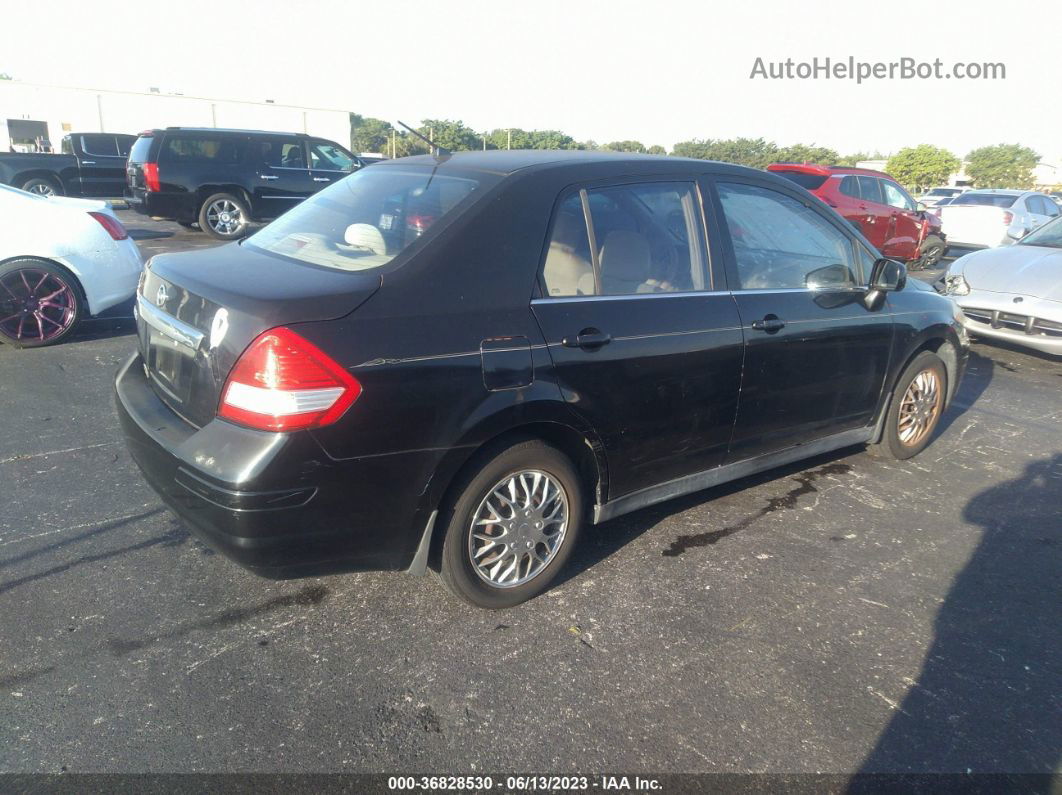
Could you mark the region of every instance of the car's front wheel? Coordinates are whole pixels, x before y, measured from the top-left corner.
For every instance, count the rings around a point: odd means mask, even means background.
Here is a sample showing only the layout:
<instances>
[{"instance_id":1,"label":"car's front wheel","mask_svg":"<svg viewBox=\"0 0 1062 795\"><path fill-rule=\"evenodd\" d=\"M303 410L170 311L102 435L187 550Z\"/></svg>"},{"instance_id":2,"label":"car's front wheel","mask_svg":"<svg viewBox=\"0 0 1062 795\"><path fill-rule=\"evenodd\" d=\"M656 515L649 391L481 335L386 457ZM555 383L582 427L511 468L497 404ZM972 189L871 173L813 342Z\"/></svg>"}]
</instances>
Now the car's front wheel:
<instances>
[{"instance_id":1,"label":"car's front wheel","mask_svg":"<svg viewBox=\"0 0 1062 795\"><path fill-rule=\"evenodd\" d=\"M901 375L892 394L881 440L877 447L878 452L886 452L898 459L909 459L921 452L928 444L937 428L944 410L947 379L944 363L935 353L923 351L914 358Z\"/></svg>"},{"instance_id":2,"label":"car's front wheel","mask_svg":"<svg viewBox=\"0 0 1062 795\"><path fill-rule=\"evenodd\" d=\"M243 236L247 228L250 217L248 207L242 199L230 193L219 193L210 196L202 204L199 216L199 228L214 237L223 240L236 240Z\"/></svg>"},{"instance_id":3,"label":"car's front wheel","mask_svg":"<svg viewBox=\"0 0 1062 795\"><path fill-rule=\"evenodd\" d=\"M453 593L476 606L491 609L512 607L538 595L550 585L567 561L576 542L582 521L583 505L581 482L570 460L560 450L542 441L533 439L520 442L484 459L456 488L456 498L445 515L446 527L441 560L441 579Z\"/></svg>"},{"instance_id":4,"label":"car's front wheel","mask_svg":"<svg viewBox=\"0 0 1062 795\"><path fill-rule=\"evenodd\" d=\"M21 185L21 189L32 194L45 197L59 196L63 194L56 181L45 177L35 177L26 181Z\"/></svg>"}]
</instances>

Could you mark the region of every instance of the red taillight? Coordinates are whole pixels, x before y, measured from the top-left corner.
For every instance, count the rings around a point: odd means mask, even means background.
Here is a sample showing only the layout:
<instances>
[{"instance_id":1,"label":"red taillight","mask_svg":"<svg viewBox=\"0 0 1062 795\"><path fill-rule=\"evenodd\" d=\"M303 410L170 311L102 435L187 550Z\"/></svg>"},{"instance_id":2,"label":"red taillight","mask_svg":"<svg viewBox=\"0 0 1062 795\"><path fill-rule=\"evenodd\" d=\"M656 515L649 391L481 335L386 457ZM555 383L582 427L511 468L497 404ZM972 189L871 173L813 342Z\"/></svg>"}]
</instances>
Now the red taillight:
<instances>
[{"instance_id":1,"label":"red taillight","mask_svg":"<svg viewBox=\"0 0 1062 795\"><path fill-rule=\"evenodd\" d=\"M128 234L125 228L116 218L101 212L91 211L87 213L96 220L108 233L114 240L123 240L128 238Z\"/></svg>"},{"instance_id":2,"label":"red taillight","mask_svg":"<svg viewBox=\"0 0 1062 795\"><path fill-rule=\"evenodd\" d=\"M418 236L428 229L436 220L435 216L426 214L413 214L408 216L406 222L407 228L415 232Z\"/></svg>"},{"instance_id":3,"label":"red taillight","mask_svg":"<svg viewBox=\"0 0 1062 795\"><path fill-rule=\"evenodd\" d=\"M229 375L223 391L217 416L255 429L271 431L290 431L321 427L332 423L339 419L361 394L361 384L337 363L314 345L288 328L278 327L263 333L244 351Z\"/></svg>"},{"instance_id":4,"label":"red taillight","mask_svg":"<svg viewBox=\"0 0 1062 795\"><path fill-rule=\"evenodd\" d=\"M160 192L160 186L158 168L158 164L149 162L142 165L142 169L146 190L150 192Z\"/></svg>"},{"instance_id":5,"label":"red taillight","mask_svg":"<svg viewBox=\"0 0 1062 795\"><path fill-rule=\"evenodd\" d=\"M1003 219L1004 225L1008 226L1012 223L1014 218L1014 214L1010 211L1004 211L1003 215Z\"/></svg>"}]
</instances>

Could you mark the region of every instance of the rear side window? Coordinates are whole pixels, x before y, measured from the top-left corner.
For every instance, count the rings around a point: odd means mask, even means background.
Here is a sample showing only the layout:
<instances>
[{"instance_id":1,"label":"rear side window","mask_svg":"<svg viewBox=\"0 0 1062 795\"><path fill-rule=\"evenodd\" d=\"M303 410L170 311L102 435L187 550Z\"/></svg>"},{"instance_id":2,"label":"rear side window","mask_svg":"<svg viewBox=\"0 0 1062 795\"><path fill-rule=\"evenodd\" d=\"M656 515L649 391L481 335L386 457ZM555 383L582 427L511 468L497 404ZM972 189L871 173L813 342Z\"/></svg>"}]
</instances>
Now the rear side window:
<instances>
[{"instance_id":1,"label":"rear side window","mask_svg":"<svg viewBox=\"0 0 1062 795\"><path fill-rule=\"evenodd\" d=\"M784 177L810 191L814 191L823 185L828 178L828 175L820 175L794 171L777 171L772 172Z\"/></svg>"},{"instance_id":2,"label":"rear side window","mask_svg":"<svg viewBox=\"0 0 1062 795\"><path fill-rule=\"evenodd\" d=\"M244 244L311 264L347 271L369 270L385 265L450 214L459 212L481 184L478 180L438 175L430 169L420 170L382 167L359 170L306 200L248 239Z\"/></svg>"},{"instance_id":3,"label":"rear side window","mask_svg":"<svg viewBox=\"0 0 1062 795\"><path fill-rule=\"evenodd\" d=\"M148 162L148 157L151 146L154 140L154 136L141 136L137 138L129 152L129 161L139 163Z\"/></svg>"},{"instance_id":4,"label":"rear side window","mask_svg":"<svg viewBox=\"0 0 1062 795\"><path fill-rule=\"evenodd\" d=\"M591 189L570 195L560 204L554 217L543 269L543 278L547 295L553 297L588 295L627 295L678 292L705 289L703 236L694 184L685 181L635 184ZM587 227L583 201L589 210L591 224Z\"/></svg>"},{"instance_id":5,"label":"rear side window","mask_svg":"<svg viewBox=\"0 0 1062 795\"><path fill-rule=\"evenodd\" d=\"M114 135L81 135L81 148L86 155L115 157L119 156L116 141Z\"/></svg>"},{"instance_id":6,"label":"rear side window","mask_svg":"<svg viewBox=\"0 0 1062 795\"><path fill-rule=\"evenodd\" d=\"M852 288L859 282L860 266L849 238L816 212L788 195L759 186L722 182L718 187L722 207L733 244L739 289Z\"/></svg>"},{"instance_id":7,"label":"rear side window","mask_svg":"<svg viewBox=\"0 0 1062 795\"><path fill-rule=\"evenodd\" d=\"M306 168L302 139L265 139L256 143L260 160L263 165L274 168L289 168L302 169Z\"/></svg>"},{"instance_id":8,"label":"rear side window","mask_svg":"<svg viewBox=\"0 0 1062 795\"><path fill-rule=\"evenodd\" d=\"M860 198L878 204L887 204L886 199L882 192L882 181L876 177L858 176L857 180Z\"/></svg>"},{"instance_id":9,"label":"rear side window","mask_svg":"<svg viewBox=\"0 0 1062 795\"><path fill-rule=\"evenodd\" d=\"M846 176L841 179L839 188L840 192L845 195L854 198L862 198L858 181L856 177L852 176Z\"/></svg>"},{"instance_id":10,"label":"rear side window","mask_svg":"<svg viewBox=\"0 0 1062 795\"><path fill-rule=\"evenodd\" d=\"M216 165L230 165L239 163L241 159L243 140L228 137L169 135L165 140L160 157L160 163L198 163Z\"/></svg>"}]
</instances>

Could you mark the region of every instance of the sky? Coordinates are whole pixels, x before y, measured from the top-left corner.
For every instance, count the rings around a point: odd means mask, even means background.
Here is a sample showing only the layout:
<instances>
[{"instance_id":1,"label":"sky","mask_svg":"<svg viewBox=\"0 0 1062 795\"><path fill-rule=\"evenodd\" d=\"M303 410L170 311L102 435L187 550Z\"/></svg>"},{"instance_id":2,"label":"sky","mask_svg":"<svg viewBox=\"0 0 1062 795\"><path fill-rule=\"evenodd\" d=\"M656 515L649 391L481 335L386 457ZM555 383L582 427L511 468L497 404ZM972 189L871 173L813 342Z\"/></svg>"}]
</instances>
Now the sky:
<instances>
[{"instance_id":1,"label":"sky","mask_svg":"<svg viewBox=\"0 0 1062 795\"><path fill-rule=\"evenodd\" d=\"M559 129L583 141L635 140L667 147L690 138L762 137L780 144L813 143L846 152L885 152L928 142L962 155L979 146L1007 142L1033 147L1046 162L1062 165L1062 104L1058 99L1062 3L1040 3L1030 12L992 0L880 0L876 2L773 0L598 2L542 0L528 1L300 0L208 3L51 0L46 12L16 21L9 15L0 54L0 70L24 81L95 88L145 90L153 86L190 95L338 108L388 120L458 119L479 130L498 128ZM947 73L955 62L1004 63L1006 79L816 80L750 78L756 62L807 61L813 58L865 62L940 59Z\"/></svg>"}]
</instances>

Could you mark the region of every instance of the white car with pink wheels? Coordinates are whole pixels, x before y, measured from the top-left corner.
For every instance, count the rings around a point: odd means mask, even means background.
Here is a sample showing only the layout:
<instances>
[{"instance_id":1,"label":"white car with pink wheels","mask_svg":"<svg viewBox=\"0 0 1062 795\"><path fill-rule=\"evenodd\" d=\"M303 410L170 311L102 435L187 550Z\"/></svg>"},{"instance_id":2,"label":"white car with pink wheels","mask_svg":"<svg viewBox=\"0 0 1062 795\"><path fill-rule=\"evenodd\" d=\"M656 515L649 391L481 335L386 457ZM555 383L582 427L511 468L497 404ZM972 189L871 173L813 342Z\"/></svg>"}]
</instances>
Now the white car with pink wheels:
<instances>
[{"instance_id":1,"label":"white car with pink wheels","mask_svg":"<svg viewBox=\"0 0 1062 795\"><path fill-rule=\"evenodd\" d=\"M0 316L0 342L19 347L37 347L53 344L69 336L83 318L98 314L130 298L135 293L143 263L136 246L107 202L63 197L44 198L0 184Z\"/></svg>"}]
</instances>

